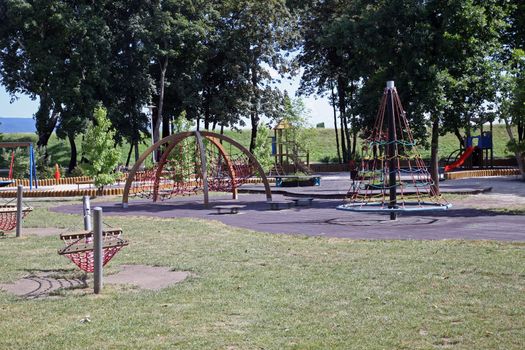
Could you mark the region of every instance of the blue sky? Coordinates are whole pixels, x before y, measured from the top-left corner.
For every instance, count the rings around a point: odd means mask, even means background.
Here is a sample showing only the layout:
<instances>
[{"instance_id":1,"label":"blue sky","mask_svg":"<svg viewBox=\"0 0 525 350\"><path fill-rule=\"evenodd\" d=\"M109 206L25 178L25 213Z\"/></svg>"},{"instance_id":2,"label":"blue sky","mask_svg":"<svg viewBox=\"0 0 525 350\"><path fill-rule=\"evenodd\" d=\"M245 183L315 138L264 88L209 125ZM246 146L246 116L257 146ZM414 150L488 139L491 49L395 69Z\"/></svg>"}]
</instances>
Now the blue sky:
<instances>
[{"instance_id":1,"label":"blue sky","mask_svg":"<svg viewBox=\"0 0 525 350\"><path fill-rule=\"evenodd\" d=\"M32 117L38 107L38 101L33 101L25 95L19 95L17 100L10 104L10 97L5 90L3 86L0 86L0 116L5 117ZM309 122L314 126L318 123L324 122L326 127L333 127L333 111L326 98L321 98L309 97L303 99L308 110L310 110L310 117ZM297 77L290 80L284 79L280 84L276 85L282 90L286 89L291 97L294 95L299 85L299 78Z\"/></svg>"}]
</instances>

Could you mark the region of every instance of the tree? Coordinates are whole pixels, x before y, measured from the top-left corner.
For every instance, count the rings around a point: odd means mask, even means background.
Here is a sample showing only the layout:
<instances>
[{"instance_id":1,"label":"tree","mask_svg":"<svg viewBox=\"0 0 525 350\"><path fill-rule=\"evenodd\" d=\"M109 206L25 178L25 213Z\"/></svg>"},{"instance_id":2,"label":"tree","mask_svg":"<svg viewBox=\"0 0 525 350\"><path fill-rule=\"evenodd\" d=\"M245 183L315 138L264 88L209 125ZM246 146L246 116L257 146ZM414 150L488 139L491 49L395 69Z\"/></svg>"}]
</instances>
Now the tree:
<instances>
[{"instance_id":1,"label":"tree","mask_svg":"<svg viewBox=\"0 0 525 350\"><path fill-rule=\"evenodd\" d=\"M309 112L304 104L303 100L299 98L291 98L285 93L283 101L283 109L282 118L289 127L284 130L287 136L284 138L295 141L305 152L309 147L309 140L304 132L309 125L308 121L309 117Z\"/></svg>"},{"instance_id":2,"label":"tree","mask_svg":"<svg viewBox=\"0 0 525 350\"><path fill-rule=\"evenodd\" d=\"M300 94L307 94L330 95L335 113L337 107L339 111L340 125L340 143L336 133L336 142L338 146L338 154L340 145L344 163L355 156L357 134L359 130L358 116L355 111L357 94L360 87L359 81L364 75L364 70L368 64L368 58L362 56L360 47L365 28L364 15L377 7L368 2L331 0L332 1L313 1L310 6L306 6L300 9L300 25L302 36L302 49L296 60L305 70L301 80ZM354 139L351 143L351 134ZM334 120L335 130L337 125Z\"/></svg>"},{"instance_id":3,"label":"tree","mask_svg":"<svg viewBox=\"0 0 525 350\"><path fill-rule=\"evenodd\" d=\"M501 54L499 58L495 79L499 84L497 104L498 104L497 112L499 119L505 123L506 128L509 139L507 148L514 154L523 179L525 182L525 73L525 4L521 3L516 3L509 13L507 20L509 25L503 34L504 38L504 43ZM513 127L516 128L517 133L514 132Z\"/></svg>"},{"instance_id":4,"label":"tree","mask_svg":"<svg viewBox=\"0 0 525 350\"><path fill-rule=\"evenodd\" d=\"M145 37L146 25L145 15L148 8L148 2L129 0L118 0L116 1L108 1L100 10L105 24L110 30L111 35L110 46L110 57L106 65L111 74L104 82L104 95L100 99L107 108L108 116L117 132L116 141L120 143L124 138L128 141L135 153L135 161L139 156L139 144L148 133L149 120L143 108L151 103L154 82L150 73L151 55L148 51L143 39Z\"/></svg>"},{"instance_id":5,"label":"tree","mask_svg":"<svg viewBox=\"0 0 525 350\"><path fill-rule=\"evenodd\" d=\"M114 147L114 139L116 132L112 127L105 108L99 106L94 111L93 120L88 127L82 146L84 157L89 161L82 166L86 174L93 177L96 187L102 187L114 183L118 177L118 173L115 170L120 159L120 150Z\"/></svg>"},{"instance_id":6,"label":"tree","mask_svg":"<svg viewBox=\"0 0 525 350\"><path fill-rule=\"evenodd\" d=\"M498 116L505 124L509 140L507 147L515 156L523 180L525 181L525 141L523 138L523 126L525 123L525 76L522 74L525 66L525 52L520 49L514 49L512 57L501 65L501 70L499 74ZM513 130L514 125L517 130L517 136Z\"/></svg>"},{"instance_id":7,"label":"tree","mask_svg":"<svg viewBox=\"0 0 525 350\"><path fill-rule=\"evenodd\" d=\"M104 5L103 0L95 5L85 3L72 4L60 1L6 1L1 3L0 20L0 78L10 94L23 93L33 98L40 97L40 106L35 116L38 136L38 146L45 148L52 133L57 126L57 135L62 138L68 138L72 149L69 167L70 172L76 165L76 153L75 136L83 130L100 95L105 95L101 90L108 76L105 63L109 52L107 28L99 14L99 5Z\"/></svg>"},{"instance_id":8,"label":"tree","mask_svg":"<svg viewBox=\"0 0 525 350\"><path fill-rule=\"evenodd\" d=\"M210 13L210 2L201 0L187 0L183 1L153 1L146 12L145 20L146 26L143 39L154 63L151 70L156 82L156 114L153 119L153 142L157 142L160 138L160 124L169 125L170 119L164 108L166 84L177 83L181 75L191 75L192 62L188 62L188 58L193 58L195 53L199 52L209 30L209 22L207 18ZM173 66L177 73L170 76L174 81L168 81L168 68Z\"/></svg>"},{"instance_id":9,"label":"tree","mask_svg":"<svg viewBox=\"0 0 525 350\"><path fill-rule=\"evenodd\" d=\"M259 132L257 136L256 145L252 153L253 153L255 157L258 161L266 173L268 172L274 163L271 151L271 145L270 130L268 127L264 127L260 129L259 128Z\"/></svg>"},{"instance_id":10,"label":"tree","mask_svg":"<svg viewBox=\"0 0 525 350\"><path fill-rule=\"evenodd\" d=\"M229 23L229 32L227 38L230 49L239 59L239 77L243 79L248 90L251 128L250 150L253 151L256 143L258 126L262 116L275 117L279 111L280 101L280 94L269 84L273 79L270 73L270 68L282 75L289 70L289 63L285 56L285 50L290 49L295 44L294 18L289 11L284 0L271 0L267 1L249 0L236 1L230 0L224 2L220 10L222 18Z\"/></svg>"}]
</instances>

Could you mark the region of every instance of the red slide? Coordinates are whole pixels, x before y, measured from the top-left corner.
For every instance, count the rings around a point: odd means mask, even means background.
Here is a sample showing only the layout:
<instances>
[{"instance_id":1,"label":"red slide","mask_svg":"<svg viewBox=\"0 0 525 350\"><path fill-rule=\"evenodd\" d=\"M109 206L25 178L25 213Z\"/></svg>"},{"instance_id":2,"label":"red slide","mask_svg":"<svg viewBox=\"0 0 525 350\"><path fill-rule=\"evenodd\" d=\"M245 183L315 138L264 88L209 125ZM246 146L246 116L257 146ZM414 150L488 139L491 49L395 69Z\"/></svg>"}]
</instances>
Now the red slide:
<instances>
[{"instance_id":1,"label":"red slide","mask_svg":"<svg viewBox=\"0 0 525 350\"><path fill-rule=\"evenodd\" d=\"M454 162L445 166L444 171L447 172L452 170L462 165L468 157L470 157L473 152L475 148L476 147L471 146L466 148L463 154Z\"/></svg>"}]
</instances>

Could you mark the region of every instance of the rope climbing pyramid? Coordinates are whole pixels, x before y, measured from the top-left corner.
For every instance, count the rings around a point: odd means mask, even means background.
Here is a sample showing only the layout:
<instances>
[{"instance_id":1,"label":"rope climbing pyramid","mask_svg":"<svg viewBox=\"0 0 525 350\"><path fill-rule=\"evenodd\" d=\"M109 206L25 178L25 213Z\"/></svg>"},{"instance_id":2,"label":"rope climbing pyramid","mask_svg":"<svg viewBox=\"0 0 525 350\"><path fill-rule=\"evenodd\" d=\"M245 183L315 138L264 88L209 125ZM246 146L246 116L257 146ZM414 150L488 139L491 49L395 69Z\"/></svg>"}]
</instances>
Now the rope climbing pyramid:
<instances>
[{"instance_id":1,"label":"rope climbing pyramid","mask_svg":"<svg viewBox=\"0 0 525 350\"><path fill-rule=\"evenodd\" d=\"M416 148L415 142L399 97L393 81L389 81L386 86L372 132L365 141L361 163L356 170L352 185L348 193L349 203L338 206L336 209L361 212L390 213L390 220L395 220L400 212L446 210L451 206L439 193L424 162Z\"/></svg>"}]
</instances>

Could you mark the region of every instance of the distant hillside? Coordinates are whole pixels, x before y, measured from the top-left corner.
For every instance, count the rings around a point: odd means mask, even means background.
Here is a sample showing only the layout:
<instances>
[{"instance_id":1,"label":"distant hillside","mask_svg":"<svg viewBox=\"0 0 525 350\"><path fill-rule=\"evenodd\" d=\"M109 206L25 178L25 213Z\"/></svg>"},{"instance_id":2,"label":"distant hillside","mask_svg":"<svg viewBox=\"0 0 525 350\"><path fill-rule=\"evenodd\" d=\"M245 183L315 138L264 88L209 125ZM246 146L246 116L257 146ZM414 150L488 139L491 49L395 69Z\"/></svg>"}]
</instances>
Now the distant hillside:
<instances>
[{"instance_id":1,"label":"distant hillside","mask_svg":"<svg viewBox=\"0 0 525 350\"><path fill-rule=\"evenodd\" d=\"M36 131L35 120L32 118L8 117L0 117L0 133L33 133Z\"/></svg>"}]
</instances>

